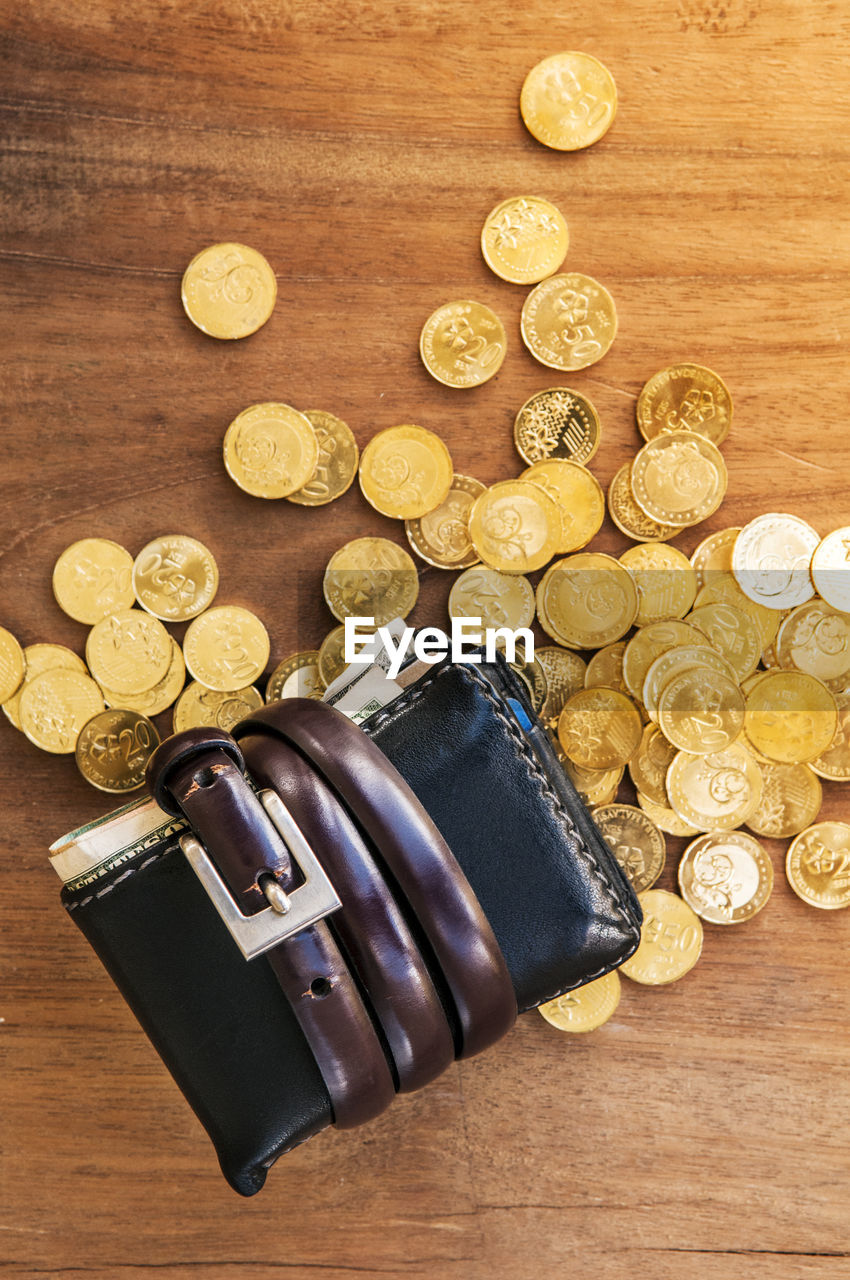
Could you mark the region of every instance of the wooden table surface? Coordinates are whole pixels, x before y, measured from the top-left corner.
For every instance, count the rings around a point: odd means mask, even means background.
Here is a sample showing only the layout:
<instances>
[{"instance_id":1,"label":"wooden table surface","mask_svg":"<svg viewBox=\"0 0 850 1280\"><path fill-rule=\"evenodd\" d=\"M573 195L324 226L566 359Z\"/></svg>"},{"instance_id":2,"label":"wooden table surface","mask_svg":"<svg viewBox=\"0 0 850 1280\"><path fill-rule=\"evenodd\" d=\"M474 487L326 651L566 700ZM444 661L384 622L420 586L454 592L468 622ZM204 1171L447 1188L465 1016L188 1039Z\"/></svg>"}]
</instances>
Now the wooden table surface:
<instances>
[{"instance_id":1,"label":"wooden table surface","mask_svg":"<svg viewBox=\"0 0 850 1280\"><path fill-rule=\"evenodd\" d=\"M364 444L378 428L414 420L442 434L459 469L489 483L519 472L510 431L516 409L531 392L563 380L524 351L517 328L524 291L489 274L477 245L483 217L501 198L526 191L550 197L570 222L568 266L601 279L618 303L620 334L605 359L568 380L597 404L605 436L592 468L604 485L638 446L633 403L644 380L673 359L696 359L722 372L735 398L728 499L710 522L676 540L689 553L703 535L770 509L793 511L823 532L850 522L848 167L850 4L755 0L639 0L575 7L493 0L485 8L448 0L135 0L27 0L4 6L3 91L1 621L25 643L56 640L82 652L87 630L61 613L50 592L52 563L73 539L104 534L135 552L153 535L182 529L211 546L221 569L220 599L256 609L272 632L272 662L319 642L333 623L321 600L321 571L334 548L361 532L404 540L400 526L375 514L356 490L324 510L251 499L233 487L220 465L223 429L246 404L271 398L339 414ZM224 1185L206 1137L87 944L63 912L45 847L59 834L113 806L78 776L72 759L43 755L2 720L0 750L5 847L0 862L0 1273L12 1277L79 1274L91 1280L378 1276L478 1280L850 1276L847 913L815 912L790 893L775 843L776 889L764 913L740 928L707 927L703 960L681 983L653 990L626 982L616 1017L591 1037L564 1037L531 1013L497 1049L458 1067L360 1132L327 1133L281 1160L260 1197L244 1202ZM592 51L614 72L620 109L609 135L585 153L559 154L534 142L518 118L519 86L536 60L568 47ZM271 323L245 342L222 344L197 333L181 313L179 279L201 246L228 238L257 246L275 267L280 291ZM441 302L469 295L491 305L506 321L510 350L497 378L472 392L443 389L423 371L416 348L423 319ZM443 623L449 575L428 571L414 621ZM595 545L619 554L628 542L607 523ZM848 817L848 799L829 787L824 813Z\"/></svg>"}]
</instances>

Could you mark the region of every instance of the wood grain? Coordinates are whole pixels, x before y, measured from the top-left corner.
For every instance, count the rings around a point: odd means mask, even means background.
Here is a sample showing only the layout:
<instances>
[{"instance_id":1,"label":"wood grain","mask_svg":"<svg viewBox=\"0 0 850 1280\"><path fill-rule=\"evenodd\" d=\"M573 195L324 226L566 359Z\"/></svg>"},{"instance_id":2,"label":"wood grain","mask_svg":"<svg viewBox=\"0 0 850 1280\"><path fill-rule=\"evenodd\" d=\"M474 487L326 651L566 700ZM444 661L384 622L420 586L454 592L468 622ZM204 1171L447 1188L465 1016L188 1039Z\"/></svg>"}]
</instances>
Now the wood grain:
<instances>
[{"instance_id":1,"label":"wood grain","mask_svg":"<svg viewBox=\"0 0 850 1280\"><path fill-rule=\"evenodd\" d=\"M477 249L482 219L497 201L520 190L550 197L570 221L570 267L600 277L618 301L620 333L608 357L571 380L597 403L605 437L592 467L604 485L637 446L634 397L649 375L676 358L696 358L723 373L735 397L728 500L708 525L677 540L689 552L703 534L771 509L791 510L824 531L850 522L848 179L850 12L846 2L804 6L785 0L633 0L575 8L494 0L484 9L449 0L136 0L30 0L4 7L2 58L3 483L0 504L0 619L26 643L51 639L81 650L86 630L61 614L49 591L53 560L76 537L104 533L136 551L153 535L180 527L210 543L221 567L220 599L247 604L268 622L275 661L322 638L332 622L321 601L320 576L331 551L357 533L400 534L354 491L325 511L253 501L230 485L219 462L222 431L245 404L274 397L346 418L363 444L377 429L411 419L441 432L459 468L487 482L517 474L511 420L527 394L557 381L523 350L517 327L524 291L490 276ZM0 950L0 1272L11 1277L80 1274L91 1280L345 1276L613 1280L642 1273L656 1280L850 1276L847 1194L850 913L815 913L796 900L780 875L766 911L741 929L707 928L704 958L689 977L668 989L626 988L617 1016L594 1036L566 1038L530 1014L498 1049L462 1065L361 1132L326 1133L280 1162L260 1197L243 1203L222 1182L205 1136L94 956L63 913L45 847L60 833L112 806L77 777L72 761L42 754L0 723L4 842ZM516 110L522 77L539 58L563 48L587 49L613 69L621 99L612 131L588 153L561 156L526 135ZM178 284L185 263L204 244L233 237L261 248L279 275L275 317L247 342L219 345L193 330L181 313ZM436 304L466 294L495 307L509 328L510 351L498 378L472 393L438 387L418 362L418 329ZM426 570L415 620L441 622L449 581ZM828 787L826 813L847 817L847 797ZM619 553L627 542L607 524L597 545Z\"/></svg>"}]
</instances>

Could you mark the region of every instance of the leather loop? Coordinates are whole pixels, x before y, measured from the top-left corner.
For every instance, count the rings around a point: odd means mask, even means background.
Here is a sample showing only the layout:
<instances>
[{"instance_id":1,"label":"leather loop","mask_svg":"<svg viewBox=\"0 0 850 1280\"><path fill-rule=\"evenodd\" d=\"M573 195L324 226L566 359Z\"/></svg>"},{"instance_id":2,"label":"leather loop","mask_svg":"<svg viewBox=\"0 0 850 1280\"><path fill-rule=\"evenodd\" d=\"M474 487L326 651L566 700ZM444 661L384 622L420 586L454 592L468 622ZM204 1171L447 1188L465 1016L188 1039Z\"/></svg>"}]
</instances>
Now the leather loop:
<instances>
[{"instance_id":1,"label":"leather loop","mask_svg":"<svg viewBox=\"0 0 850 1280\"><path fill-rule=\"evenodd\" d=\"M177 816L183 811L170 792L169 780L171 771L199 757L213 748L217 748L228 756L243 774L245 769L243 757L235 739L228 733L212 729L196 728L186 730L163 741L149 758L146 768L145 776L148 789L158 806L171 816Z\"/></svg>"},{"instance_id":2,"label":"leather loop","mask_svg":"<svg viewBox=\"0 0 850 1280\"><path fill-rule=\"evenodd\" d=\"M245 736L240 744L251 776L259 786L272 788L283 800L307 840L317 852L344 905L329 919L356 969L388 1042L402 1092L417 1090L442 1073L454 1058L453 1039L446 1015L422 955L366 843L344 807L309 763L284 741L264 733Z\"/></svg>"},{"instance_id":3,"label":"leather loop","mask_svg":"<svg viewBox=\"0 0 850 1280\"><path fill-rule=\"evenodd\" d=\"M395 1086L386 1056L355 981L327 925L322 921L288 938L265 954L304 1031L328 1091L336 1126L344 1128L357 1126L383 1112L393 1099ZM287 893L297 887L295 866L260 803L233 762L233 755L221 746L222 735L208 735L206 752L198 730L170 739L171 750L152 762L148 779L152 789L167 787L168 801L186 816L244 911L245 899L266 901L256 879L263 870L270 870Z\"/></svg>"},{"instance_id":4,"label":"leather loop","mask_svg":"<svg viewBox=\"0 0 850 1280\"><path fill-rule=\"evenodd\" d=\"M305 698L289 698L259 709L234 728L238 740L257 733L276 735L296 747L328 781L369 836L423 929L451 992L462 1032L457 1057L470 1057L499 1040L516 1021L516 999L507 966L488 921L460 867L425 809L389 760L360 728L329 705Z\"/></svg>"}]
</instances>

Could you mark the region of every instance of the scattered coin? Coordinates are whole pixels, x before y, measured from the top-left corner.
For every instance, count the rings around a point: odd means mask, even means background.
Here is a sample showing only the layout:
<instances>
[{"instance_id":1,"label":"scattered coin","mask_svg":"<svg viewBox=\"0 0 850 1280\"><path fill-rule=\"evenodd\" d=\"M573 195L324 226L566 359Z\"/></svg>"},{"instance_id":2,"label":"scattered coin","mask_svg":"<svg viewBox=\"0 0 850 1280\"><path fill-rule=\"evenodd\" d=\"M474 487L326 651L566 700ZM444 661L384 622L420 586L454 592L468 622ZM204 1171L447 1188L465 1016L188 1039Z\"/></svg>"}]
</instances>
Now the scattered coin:
<instances>
[{"instance_id":1,"label":"scattered coin","mask_svg":"<svg viewBox=\"0 0 850 1280\"><path fill-rule=\"evenodd\" d=\"M104 702L97 685L91 677L80 672L57 667L46 671L27 680L21 692L19 710L21 727L27 738L42 750L56 754L67 754L73 752L82 728L91 717L104 710Z\"/></svg>"},{"instance_id":2,"label":"scattered coin","mask_svg":"<svg viewBox=\"0 0 850 1280\"><path fill-rule=\"evenodd\" d=\"M504 327L498 316L486 305L470 300L460 300L444 304L435 310L425 323L420 336L420 354L426 369L438 381L449 387L464 388L481 385L497 373L504 359L507 343Z\"/></svg>"},{"instance_id":3,"label":"scattered coin","mask_svg":"<svg viewBox=\"0 0 850 1280\"><path fill-rule=\"evenodd\" d=\"M23 650L15 637L5 628L0 627L0 703L8 701L17 691L24 681L26 666Z\"/></svg>"},{"instance_id":4,"label":"scattered coin","mask_svg":"<svg viewBox=\"0 0 850 1280\"><path fill-rule=\"evenodd\" d=\"M188 317L203 332L218 339L237 339L245 337L259 329L270 317L275 305L277 290L275 275L266 259L258 251L238 243L228 242L213 245L203 250L192 259L183 276L181 295L184 309Z\"/></svg>"},{"instance_id":5,"label":"scattered coin","mask_svg":"<svg viewBox=\"0 0 850 1280\"><path fill-rule=\"evenodd\" d=\"M256 681L267 666L270 650L270 642L265 626L251 611L236 605L221 605L210 609L192 621L186 631L183 646L186 665L193 678L205 687L221 692L240 690Z\"/></svg>"},{"instance_id":6,"label":"scattered coin","mask_svg":"<svg viewBox=\"0 0 850 1280\"><path fill-rule=\"evenodd\" d=\"M643 892L655 883L664 868L666 856L666 843L660 830L640 808L624 804L612 804L594 809L593 818L619 864L637 893Z\"/></svg>"},{"instance_id":7,"label":"scattered coin","mask_svg":"<svg viewBox=\"0 0 850 1280\"><path fill-rule=\"evenodd\" d=\"M604 1024L614 1013L619 1003L621 986L616 970L539 1006L539 1010L544 1019L559 1030L580 1033L592 1031Z\"/></svg>"},{"instance_id":8,"label":"scattered coin","mask_svg":"<svg viewBox=\"0 0 850 1280\"><path fill-rule=\"evenodd\" d=\"M803 764L791 764L759 763L762 779L762 795L758 807L746 820L750 829L758 835L773 838L785 838L798 834L815 821L822 802L822 788L818 777L810 766Z\"/></svg>"},{"instance_id":9,"label":"scattered coin","mask_svg":"<svg viewBox=\"0 0 850 1280\"><path fill-rule=\"evenodd\" d=\"M723 602L702 605L693 609L687 618L690 625L702 633L712 646L725 657L733 669L739 681L744 680L756 670L760 656L760 638L756 624L750 616L735 606Z\"/></svg>"},{"instance_id":10,"label":"scattered coin","mask_svg":"<svg viewBox=\"0 0 850 1280\"><path fill-rule=\"evenodd\" d=\"M732 417L732 403L729 391L722 379L710 369L694 363L680 363L666 368L650 378L641 391L637 402L636 413L638 426L645 440L650 441L665 432L691 431L703 436L715 445L720 445L728 435Z\"/></svg>"},{"instance_id":11,"label":"scattered coin","mask_svg":"<svg viewBox=\"0 0 850 1280\"><path fill-rule=\"evenodd\" d=\"M545 631L560 644L575 649L595 649L619 640L633 624L638 608L637 592L633 578L613 557L599 553L582 552L555 562L546 572L538 585L537 594L538 617Z\"/></svg>"},{"instance_id":12,"label":"scattered coin","mask_svg":"<svg viewBox=\"0 0 850 1280\"><path fill-rule=\"evenodd\" d=\"M449 593L448 610L450 618L481 618L482 628L506 627L514 630L531 625L534 617L534 591L526 577L516 574L507 574L491 568L475 566L458 576Z\"/></svg>"},{"instance_id":13,"label":"scattered coin","mask_svg":"<svg viewBox=\"0 0 850 1280\"><path fill-rule=\"evenodd\" d=\"M64 646L52 644L38 643L24 647L25 676L23 681L12 696L3 702L2 709L8 720L17 730L22 731L22 725L20 719L20 700L27 683L43 672L59 668L88 674L85 664L79 656Z\"/></svg>"},{"instance_id":14,"label":"scattered coin","mask_svg":"<svg viewBox=\"0 0 850 1280\"><path fill-rule=\"evenodd\" d=\"M407 520L424 516L444 502L452 486L453 476L452 460L446 445L435 433L416 425L402 425L382 430L368 442L362 454L358 473L361 491L368 502L381 513L390 517Z\"/></svg>"},{"instance_id":15,"label":"scattered coin","mask_svg":"<svg viewBox=\"0 0 850 1280\"><path fill-rule=\"evenodd\" d=\"M583 465L566 459L550 458L534 463L521 473L520 479L540 486L551 498L559 510L561 529L557 553L562 554L577 550L587 545L600 529L604 518L605 504L603 492L597 480Z\"/></svg>"},{"instance_id":16,"label":"scattered coin","mask_svg":"<svg viewBox=\"0 0 850 1280\"><path fill-rule=\"evenodd\" d=\"M747 822L756 811L761 800L763 781L758 763L740 742L735 742L720 751L701 755L679 751L669 767L666 783L670 806L683 822L699 831L730 830Z\"/></svg>"},{"instance_id":17,"label":"scattered coin","mask_svg":"<svg viewBox=\"0 0 850 1280\"><path fill-rule=\"evenodd\" d=\"M137 712L143 716L150 717L157 715L173 704L183 688L185 681L186 671L182 651L178 643L172 639L171 659L166 674L161 681L150 689L137 694L119 693L104 686L100 686L107 707L124 709Z\"/></svg>"},{"instance_id":18,"label":"scattered coin","mask_svg":"<svg viewBox=\"0 0 850 1280\"><path fill-rule=\"evenodd\" d=\"M547 200L532 195L505 199L492 210L485 221L481 235L481 249L486 263L497 276L512 283L527 284L537 283L557 271L564 259L569 243L568 225L559 210Z\"/></svg>"},{"instance_id":19,"label":"scattered coin","mask_svg":"<svg viewBox=\"0 0 850 1280\"><path fill-rule=\"evenodd\" d=\"M321 698L325 687L321 674L319 664L320 653L316 650L298 652L276 666L269 678L266 690L266 703L290 697Z\"/></svg>"},{"instance_id":20,"label":"scattered coin","mask_svg":"<svg viewBox=\"0 0 850 1280\"><path fill-rule=\"evenodd\" d=\"M698 590L700 590L719 573L732 574L732 553L740 528L730 527L708 535L696 548L690 558L697 577Z\"/></svg>"},{"instance_id":21,"label":"scattered coin","mask_svg":"<svg viewBox=\"0 0 850 1280\"><path fill-rule=\"evenodd\" d=\"M695 608L700 608L708 604L728 604L750 617L757 626L762 651L774 642L783 616L782 612L757 603L744 594L732 573L716 570L706 574L706 584L699 590L695 603Z\"/></svg>"},{"instance_id":22,"label":"scattered coin","mask_svg":"<svg viewBox=\"0 0 850 1280\"><path fill-rule=\"evenodd\" d=\"M140 609L133 608L117 611L94 625L89 633L86 644L86 660L94 679L100 684L118 694L136 695L151 689L166 677L173 656L172 639L161 621Z\"/></svg>"},{"instance_id":23,"label":"scattered coin","mask_svg":"<svg viewBox=\"0 0 850 1280\"><path fill-rule=\"evenodd\" d=\"M598 450L600 439L600 422L595 408L587 398L568 388L550 388L534 394L525 402L516 415L514 426L514 443L521 457L529 464L549 458L564 458L582 464L587 463Z\"/></svg>"},{"instance_id":24,"label":"scattered coin","mask_svg":"<svg viewBox=\"0 0 850 1280\"><path fill-rule=\"evenodd\" d=\"M217 728L229 733L233 726L263 705L263 698L253 685L234 691L216 691L193 680L180 696L174 708L173 727L175 733L194 728Z\"/></svg>"},{"instance_id":25,"label":"scattered coin","mask_svg":"<svg viewBox=\"0 0 850 1280\"><path fill-rule=\"evenodd\" d=\"M814 676L828 684L832 681L839 681L850 673L850 616L835 609L818 598L793 608L781 623L775 644L777 664L785 669L796 669Z\"/></svg>"},{"instance_id":26,"label":"scattered coin","mask_svg":"<svg viewBox=\"0 0 850 1280\"><path fill-rule=\"evenodd\" d=\"M810 569L813 585L823 600L834 608L843 612L850 612L850 527L842 527L828 534L817 546L812 556Z\"/></svg>"},{"instance_id":27,"label":"scattered coin","mask_svg":"<svg viewBox=\"0 0 850 1280\"><path fill-rule=\"evenodd\" d=\"M550 732L556 733L558 718L568 698L584 686L586 671L586 665L576 653L560 646L535 646L535 658L542 667L546 677L547 687L547 698L539 714L544 724ZM534 596L532 590L532 611L534 606Z\"/></svg>"},{"instance_id":28,"label":"scattered coin","mask_svg":"<svg viewBox=\"0 0 850 1280\"><path fill-rule=\"evenodd\" d=\"M654 660L647 672L643 683L641 700L651 720L658 722L658 701L667 684L684 671L696 667L707 668L724 676L737 687L738 679L732 667L722 655L711 647L707 640L703 646L685 645L667 650Z\"/></svg>"},{"instance_id":29,"label":"scattered coin","mask_svg":"<svg viewBox=\"0 0 850 1280\"><path fill-rule=\"evenodd\" d=\"M536 485L524 480L510 480L494 483L474 500L469 517L469 536L479 558L488 566L508 573L527 573L543 567L555 555L562 532L562 524L559 509L546 492Z\"/></svg>"},{"instance_id":30,"label":"scattered coin","mask_svg":"<svg viewBox=\"0 0 850 1280\"><path fill-rule=\"evenodd\" d=\"M300 491L315 474L319 457L319 446L315 430L307 417L287 404L275 402L264 402L249 406L231 422L224 436L223 453L225 470L237 486L250 495L266 499L280 499Z\"/></svg>"},{"instance_id":31,"label":"scattered coin","mask_svg":"<svg viewBox=\"0 0 850 1280\"><path fill-rule=\"evenodd\" d=\"M682 620L670 620L651 624L638 630L627 643L623 660L623 677L629 693L638 701L642 700L644 683L649 670L656 658L677 646L699 646L705 643L705 637L697 628Z\"/></svg>"},{"instance_id":32,"label":"scattered coin","mask_svg":"<svg viewBox=\"0 0 850 1280\"><path fill-rule=\"evenodd\" d=\"M322 582L325 600L332 614L342 623L347 616L374 617L376 627L384 625L396 617L406 617L415 605L419 587L416 566L408 553L394 542L382 537L361 537L344 544L330 559Z\"/></svg>"},{"instance_id":33,"label":"scattered coin","mask_svg":"<svg viewBox=\"0 0 850 1280\"><path fill-rule=\"evenodd\" d=\"M173 622L185 621L196 616L210 605L218 588L219 577L216 562L210 551L199 540L181 534L156 537L139 553L133 565L132 580L136 598L142 608L161 620Z\"/></svg>"},{"instance_id":34,"label":"scattered coin","mask_svg":"<svg viewBox=\"0 0 850 1280\"><path fill-rule=\"evenodd\" d=\"M100 711L84 724L76 741L75 754L76 762L82 776L99 790L118 794L138 789L145 784L145 771L148 760L161 740L155 727L148 718L134 711L122 708Z\"/></svg>"},{"instance_id":35,"label":"scattered coin","mask_svg":"<svg viewBox=\"0 0 850 1280\"><path fill-rule=\"evenodd\" d=\"M631 471L632 465L629 461L617 471L610 484L607 497L609 514L615 526L628 537L638 542L655 541L664 541L681 532L681 526L661 523L652 519L638 506L631 488Z\"/></svg>"},{"instance_id":36,"label":"scattered coin","mask_svg":"<svg viewBox=\"0 0 850 1280\"><path fill-rule=\"evenodd\" d=\"M829 746L810 762L810 768L817 775L826 779L836 781L850 781L850 695L844 692L834 694L838 717L838 721L835 733Z\"/></svg>"},{"instance_id":37,"label":"scattered coin","mask_svg":"<svg viewBox=\"0 0 850 1280\"><path fill-rule=\"evenodd\" d=\"M55 563L52 579L53 593L61 609L76 621L91 625L114 612L132 607L134 600L134 592L132 579L133 561L129 553L117 543L103 538L87 538L75 542L65 549Z\"/></svg>"},{"instance_id":38,"label":"scattered coin","mask_svg":"<svg viewBox=\"0 0 850 1280\"><path fill-rule=\"evenodd\" d=\"M747 737L756 749L770 760L782 763L806 763L815 759L831 745L839 721L834 696L818 679L800 672L771 671L767 673L746 698L745 728Z\"/></svg>"},{"instance_id":39,"label":"scattered coin","mask_svg":"<svg viewBox=\"0 0 850 1280\"><path fill-rule=\"evenodd\" d=\"M319 649L316 661L318 668L320 682L323 687L327 687L344 671L346 666L344 654L345 628L343 624L334 629L326 636Z\"/></svg>"},{"instance_id":40,"label":"scattered coin","mask_svg":"<svg viewBox=\"0 0 850 1280\"><path fill-rule=\"evenodd\" d=\"M557 150L572 151L590 146L601 138L613 122L617 107L616 85L610 72L599 60L584 52L570 51L547 57L533 67L526 77L521 91L520 108L523 120L530 133L543 144Z\"/></svg>"},{"instance_id":41,"label":"scattered coin","mask_svg":"<svg viewBox=\"0 0 850 1280\"><path fill-rule=\"evenodd\" d=\"M615 690L601 687L581 690L571 696L561 712L558 722L558 737L565 754L579 766L600 770L624 767L637 749L642 735L642 723L637 709L627 696Z\"/></svg>"},{"instance_id":42,"label":"scattered coin","mask_svg":"<svg viewBox=\"0 0 850 1280\"><path fill-rule=\"evenodd\" d=\"M683 899L703 920L715 924L736 924L750 919L765 906L773 886L773 866L767 853L756 839L744 832L731 831L701 835L686 848L678 868L678 883Z\"/></svg>"},{"instance_id":43,"label":"scattered coin","mask_svg":"<svg viewBox=\"0 0 850 1280\"><path fill-rule=\"evenodd\" d=\"M548 367L568 371L579 370L599 361L611 347L617 332L617 315L614 301L607 289L591 277L576 272L552 276L540 283L530 292L523 305L521 319L521 335L526 346L535 359Z\"/></svg>"},{"instance_id":44,"label":"scattered coin","mask_svg":"<svg viewBox=\"0 0 850 1280\"><path fill-rule=\"evenodd\" d=\"M318 460L313 474L301 488L286 495L287 501L300 505L315 507L327 504L344 494L352 484L358 469L359 451L353 432L345 422L329 413L317 410L306 410L304 415L313 427L318 447Z\"/></svg>"},{"instance_id":45,"label":"scattered coin","mask_svg":"<svg viewBox=\"0 0 850 1280\"><path fill-rule=\"evenodd\" d=\"M690 667L672 678L662 689L658 701L658 722L667 739L684 752L702 755L721 751L735 741L743 728L745 704L737 683L721 673L704 667Z\"/></svg>"},{"instance_id":46,"label":"scattered coin","mask_svg":"<svg viewBox=\"0 0 850 1280\"><path fill-rule=\"evenodd\" d=\"M644 542L629 548L618 559L634 577L638 593L638 611L635 625L642 626L675 618L681 619L693 605L697 590L695 573L687 557L681 552L660 542Z\"/></svg>"},{"instance_id":47,"label":"scattered coin","mask_svg":"<svg viewBox=\"0 0 850 1280\"><path fill-rule=\"evenodd\" d=\"M810 600L814 593L810 570L813 554L820 541L819 535L805 521L786 513L767 513L756 518L743 527L734 544L732 555L732 571L743 593L756 603L778 610L793 608Z\"/></svg>"},{"instance_id":48,"label":"scattered coin","mask_svg":"<svg viewBox=\"0 0 850 1280\"><path fill-rule=\"evenodd\" d=\"M405 520L405 532L412 549L427 563L441 569L465 569L479 562L478 556L469 536L469 514L474 500L487 488L476 479L454 473L450 490L443 502L422 517Z\"/></svg>"},{"instance_id":49,"label":"scattered coin","mask_svg":"<svg viewBox=\"0 0 850 1280\"><path fill-rule=\"evenodd\" d=\"M618 641L600 648L587 663L584 685L588 688L604 686L629 694L623 676L623 662L626 645L624 641Z\"/></svg>"},{"instance_id":50,"label":"scattered coin","mask_svg":"<svg viewBox=\"0 0 850 1280\"><path fill-rule=\"evenodd\" d=\"M679 979L692 969L702 952L703 928L699 918L689 905L677 895L663 890L649 889L638 895L644 918L639 946L634 955L620 966L620 971L635 982L651 985L662 985Z\"/></svg>"},{"instance_id":51,"label":"scattered coin","mask_svg":"<svg viewBox=\"0 0 850 1280\"><path fill-rule=\"evenodd\" d=\"M786 857L786 875L792 889L805 903L823 909L840 909L850 906L850 826L842 822L821 822L808 827L791 842Z\"/></svg>"},{"instance_id":52,"label":"scattered coin","mask_svg":"<svg viewBox=\"0 0 850 1280\"><path fill-rule=\"evenodd\" d=\"M643 446L634 459L631 472L632 492L639 507L652 519L664 524L692 525L705 519L718 508L726 493L729 477L720 451L710 441L688 430L661 434Z\"/></svg>"}]
</instances>

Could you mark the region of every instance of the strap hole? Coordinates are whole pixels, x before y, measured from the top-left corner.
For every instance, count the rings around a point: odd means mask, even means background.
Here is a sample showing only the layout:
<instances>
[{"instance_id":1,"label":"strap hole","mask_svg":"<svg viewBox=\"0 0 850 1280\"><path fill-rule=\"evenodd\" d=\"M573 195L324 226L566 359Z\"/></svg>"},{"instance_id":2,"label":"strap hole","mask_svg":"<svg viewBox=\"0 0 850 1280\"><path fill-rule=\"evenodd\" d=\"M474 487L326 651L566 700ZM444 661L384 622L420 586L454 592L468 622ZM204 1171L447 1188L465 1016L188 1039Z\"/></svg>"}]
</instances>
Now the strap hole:
<instances>
[{"instance_id":1,"label":"strap hole","mask_svg":"<svg viewBox=\"0 0 850 1280\"><path fill-rule=\"evenodd\" d=\"M217 773L213 767L209 766L200 770L193 775L193 781L199 788L207 788L213 785L216 781Z\"/></svg>"},{"instance_id":2,"label":"strap hole","mask_svg":"<svg viewBox=\"0 0 850 1280\"><path fill-rule=\"evenodd\" d=\"M319 998L323 998L331 993L332 985L328 978L324 976L320 976L313 979L310 985L310 990L313 995Z\"/></svg>"}]
</instances>

